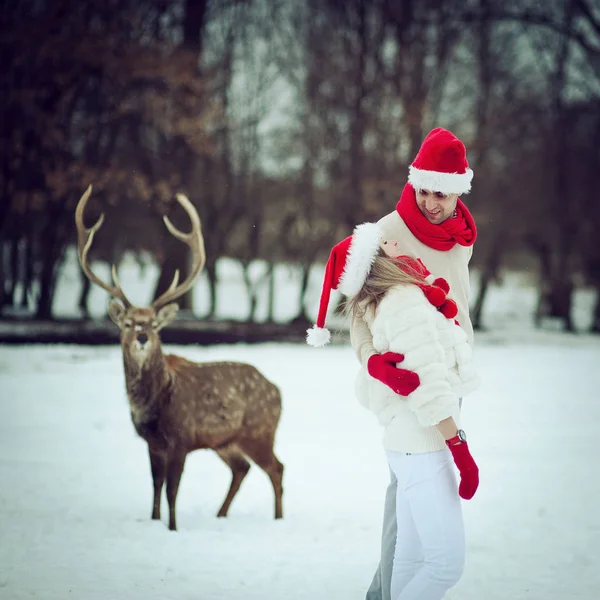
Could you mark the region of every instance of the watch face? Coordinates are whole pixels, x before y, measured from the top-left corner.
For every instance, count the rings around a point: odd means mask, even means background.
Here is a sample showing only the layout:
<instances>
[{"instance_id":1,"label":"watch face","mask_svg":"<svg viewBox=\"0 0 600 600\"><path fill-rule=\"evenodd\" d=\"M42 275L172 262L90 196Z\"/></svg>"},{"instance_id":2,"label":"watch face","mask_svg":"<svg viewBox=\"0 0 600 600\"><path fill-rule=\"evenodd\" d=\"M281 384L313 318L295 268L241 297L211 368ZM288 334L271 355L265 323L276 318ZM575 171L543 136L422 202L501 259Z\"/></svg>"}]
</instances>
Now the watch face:
<instances>
[{"instance_id":1,"label":"watch face","mask_svg":"<svg viewBox=\"0 0 600 600\"><path fill-rule=\"evenodd\" d=\"M458 436L462 442L466 442L467 440L465 432L461 429L459 429L458 432Z\"/></svg>"}]
</instances>

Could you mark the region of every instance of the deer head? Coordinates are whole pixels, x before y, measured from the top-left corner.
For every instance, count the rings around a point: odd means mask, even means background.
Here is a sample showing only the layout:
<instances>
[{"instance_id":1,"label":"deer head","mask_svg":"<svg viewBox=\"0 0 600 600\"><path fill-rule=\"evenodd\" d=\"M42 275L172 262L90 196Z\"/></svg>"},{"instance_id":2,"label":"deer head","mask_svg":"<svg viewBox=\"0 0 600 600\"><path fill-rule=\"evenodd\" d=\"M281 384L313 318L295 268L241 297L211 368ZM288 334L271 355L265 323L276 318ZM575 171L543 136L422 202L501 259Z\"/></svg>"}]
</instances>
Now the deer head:
<instances>
[{"instance_id":1,"label":"deer head","mask_svg":"<svg viewBox=\"0 0 600 600\"><path fill-rule=\"evenodd\" d=\"M112 264L112 273L113 285L104 282L91 271L88 262L88 255L95 235L105 221L103 213L92 227L86 228L83 221L85 208L92 191L91 184L79 200L75 214L75 218L78 237L78 256L83 271L90 281L108 292L113 298L109 301L108 314L121 331L120 339L123 350L140 366L160 347L159 331L174 320L179 307L174 301L189 290L204 267L206 257L200 219L194 206L183 194L176 194L177 200L187 213L192 225L191 233L184 233L177 229L166 216L163 217L166 227L172 235L189 246L192 253L192 267L186 279L179 285L179 269L175 273L170 287L148 307L135 307L125 296L117 276L116 268Z\"/></svg>"}]
</instances>

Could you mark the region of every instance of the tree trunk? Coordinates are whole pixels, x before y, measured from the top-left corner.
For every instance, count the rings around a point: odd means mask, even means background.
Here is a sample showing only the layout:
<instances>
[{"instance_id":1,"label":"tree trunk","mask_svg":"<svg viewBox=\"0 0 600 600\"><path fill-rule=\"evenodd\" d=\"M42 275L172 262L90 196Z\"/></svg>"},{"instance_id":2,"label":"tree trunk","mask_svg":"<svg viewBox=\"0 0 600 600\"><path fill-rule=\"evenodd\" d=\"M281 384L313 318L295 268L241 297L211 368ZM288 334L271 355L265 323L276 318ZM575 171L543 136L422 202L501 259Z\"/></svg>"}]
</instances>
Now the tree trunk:
<instances>
[{"instance_id":1,"label":"tree trunk","mask_svg":"<svg viewBox=\"0 0 600 600\"><path fill-rule=\"evenodd\" d=\"M267 318L267 322L272 324L275 320L274 315L275 289L275 271L273 263L269 263L268 284L268 295Z\"/></svg>"},{"instance_id":2,"label":"tree trunk","mask_svg":"<svg viewBox=\"0 0 600 600\"><path fill-rule=\"evenodd\" d=\"M39 280L40 291L37 304L35 318L40 319L52 319L52 308L57 277L64 258L65 252L69 239L69 233L71 229L71 219L66 220L66 215L64 207L66 203L65 199L61 198L52 206L46 215L46 224L41 233L40 247L44 250L40 256L42 265Z\"/></svg>"},{"instance_id":3,"label":"tree trunk","mask_svg":"<svg viewBox=\"0 0 600 600\"><path fill-rule=\"evenodd\" d=\"M565 331L572 333L576 331L571 317L574 286L572 281L569 279L567 280L555 280L550 283L549 298L550 312L550 316L562 320Z\"/></svg>"},{"instance_id":4,"label":"tree trunk","mask_svg":"<svg viewBox=\"0 0 600 600\"><path fill-rule=\"evenodd\" d=\"M209 290L209 308L206 317L211 319L216 316L216 303L217 283L216 262L215 258L211 259L207 257L205 268Z\"/></svg>"},{"instance_id":5,"label":"tree trunk","mask_svg":"<svg viewBox=\"0 0 600 600\"><path fill-rule=\"evenodd\" d=\"M176 270L179 270L180 275L179 280L183 281L188 274L190 269L189 248L174 238L170 237L165 239L164 243L165 259L161 266L160 274L154 291L153 298L155 299L168 289L173 279ZM193 310L193 286L188 292L183 295L177 300L181 310Z\"/></svg>"},{"instance_id":6,"label":"tree trunk","mask_svg":"<svg viewBox=\"0 0 600 600\"><path fill-rule=\"evenodd\" d=\"M188 275L190 267L190 259L187 248L179 241L170 237L165 239L165 259L161 266L161 271L156 286L153 298L156 298L166 290L172 281L175 271L179 270L181 282ZM185 49L197 53L199 63L203 45L203 35L207 5L207 0L186 0L184 6L183 29L183 38L182 45ZM193 311L193 288L178 299L179 306L183 310Z\"/></svg>"},{"instance_id":7,"label":"tree trunk","mask_svg":"<svg viewBox=\"0 0 600 600\"><path fill-rule=\"evenodd\" d=\"M272 268L272 264L268 263L266 272L259 277L257 281L253 282L250 276L249 269L252 261L247 259L242 259L241 262L243 269L243 276L250 304L248 315L246 321L254 323L257 322L257 311L260 291L265 283L267 283L272 277L273 270Z\"/></svg>"},{"instance_id":8,"label":"tree trunk","mask_svg":"<svg viewBox=\"0 0 600 600\"><path fill-rule=\"evenodd\" d=\"M203 31L208 4L208 0L185 0L185 15L183 21L183 30L184 38L183 42L186 47L197 51L200 57L203 49Z\"/></svg>"},{"instance_id":9,"label":"tree trunk","mask_svg":"<svg viewBox=\"0 0 600 600\"><path fill-rule=\"evenodd\" d=\"M351 231L356 222L364 221L363 190L364 154L364 135L366 123L365 110L365 102L367 95L365 77L368 47L367 18L366 3L359 3L357 13L358 24L356 33L359 41L359 54L356 61L356 68L354 80L352 84L354 97L351 109L350 121L349 174L349 187L347 196L344 200L346 204L346 222Z\"/></svg>"},{"instance_id":10,"label":"tree trunk","mask_svg":"<svg viewBox=\"0 0 600 600\"><path fill-rule=\"evenodd\" d=\"M488 255L482 268L480 286L471 317L474 330L483 330L482 317L484 304L490 282L498 278L498 272L503 256L503 248L508 245L508 239L496 235L492 241Z\"/></svg>"},{"instance_id":11,"label":"tree trunk","mask_svg":"<svg viewBox=\"0 0 600 600\"><path fill-rule=\"evenodd\" d=\"M573 333L575 329L571 314L574 288L574 283L570 280L551 280L546 282L540 291L538 303L535 316L535 323L537 327L540 327L544 317L556 318L563 322L563 326L565 331Z\"/></svg>"},{"instance_id":12,"label":"tree trunk","mask_svg":"<svg viewBox=\"0 0 600 600\"><path fill-rule=\"evenodd\" d=\"M251 279L248 271L249 267L250 261L246 260L240 260L242 266L243 272L243 278L247 293L249 301L249 309L248 314L246 318L246 322L253 322L255 318L256 307L257 303L257 296L255 287Z\"/></svg>"},{"instance_id":13,"label":"tree trunk","mask_svg":"<svg viewBox=\"0 0 600 600\"><path fill-rule=\"evenodd\" d=\"M23 288L23 293L21 301L21 308L28 309L30 304L29 300L33 292L33 285L35 278L37 241L36 232L33 224L34 218L30 205L28 204L25 222L24 239L25 248L24 251L24 258L23 271L24 275Z\"/></svg>"},{"instance_id":14,"label":"tree trunk","mask_svg":"<svg viewBox=\"0 0 600 600\"><path fill-rule=\"evenodd\" d=\"M596 288L597 296L596 294L596 299L593 316L593 320L590 329L590 333L600 333L600 284Z\"/></svg>"},{"instance_id":15,"label":"tree trunk","mask_svg":"<svg viewBox=\"0 0 600 600\"><path fill-rule=\"evenodd\" d=\"M551 251L547 244L537 242L533 242L533 249L539 260L539 273L540 271L539 286L538 301L534 317L534 323L536 328L540 328L543 317L549 315L550 311L548 305L549 276L552 266L552 256Z\"/></svg>"},{"instance_id":16,"label":"tree trunk","mask_svg":"<svg viewBox=\"0 0 600 600\"><path fill-rule=\"evenodd\" d=\"M89 294L91 290L91 283L89 279L81 272L82 288L78 303L80 314L83 319L89 319L90 315L88 305Z\"/></svg>"},{"instance_id":17,"label":"tree trunk","mask_svg":"<svg viewBox=\"0 0 600 600\"><path fill-rule=\"evenodd\" d=\"M52 261L48 260L44 262L40 276L40 293L38 300L35 317L38 319L52 319L52 306L54 282L54 269Z\"/></svg>"},{"instance_id":18,"label":"tree trunk","mask_svg":"<svg viewBox=\"0 0 600 600\"><path fill-rule=\"evenodd\" d=\"M482 319L483 308L489 286L492 279L492 272L486 267L484 267L481 272L480 285L474 307L472 311L472 321L473 329L477 331L483 330Z\"/></svg>"},{"instance_id":19,"label":"tree trunk","mask_svg":"<svg viewBox=\"0 0 600 600\"><path fill-rule=\"evenodd\" d=\"M6 304L12 307L14 307L16 303L16 288L21 278L20 276L21 266L19 242L20 242L20 232L17 225L13 231L10 242L10 284L7 291L6 300Z\"/></svg>"},{"instance_id":20,"label":"tree trunk","mask_svg":"<svg viewBox=\"0 0 600 600\"><path fill-rule=\"evenodd\" d=\"M35 317L42 320L53 318L52 309L57 278L64 256L64 248L58 248L60 243L55 234L52 246L48 246L49 252L49 258L44 261L40 277L40 292Z\"/></svg>"},{"instance_id":21,"label":"tree trunk","mask_svg":"<svg viewBox=\"0 0 600 600\"><path fill-rule=\"evenodd\" d=\"M305 303L308 286L309 277L312 263L305 263L300 265L302 272L301 282L300 286L298 299L299 303L298 315L292 320L292 323L309 323L310 320L306 312L306 308Z\"/></svg>"},{"instance_id":22,"label":"tree trunk","mask_svg":"<svg viewBox=\"0 0 600 600\"><path fill-rule=\"evenodd\" d=\"M7 246L5 241L0 237L0 315L5 304L6 291L5 287L7 278L5 269L6 251Z\"/></svg>"},{"instance_id":23,"label":"tree trunk","mask_svg":"<svg viewBox=\"0 0 600 600\"><path fill-rule=\"evenodd\" d=\"M10 240L3 239L2 244L0 249L2 262L1 261L2 271L2 279L0 283L1 292L0 295L0 307L10 306L8 299L10 286L9 282L12 275L10 272L10 261L11 247Z\"/></svg>"},{"instance_id":24,"label":"tree trunk","mask_svg":"<svg viewBox=\"0 0 600 600\"><path fill-rule=\"evenodd\" d=\"M553 264L555 268L551 271L550 292L551 315L563 320L565 331L573 332L574 328L571 317L571 305L574 286L570 267L573 254L573 240L577 238L577 231L580 225L577 221L575 207L572 202L564 202L564 199L569 197L569 188L572 175L569 170L569 145L570 125L568 115L568 102L563 99L568 80L567 67L570 51L570 41L566 37L561 40L556 60L556 68L552 83L552 90L555 125L553 134L555 143L554 153L556 161L554 183L556 198L557 214L561 215L557 240L552 246L555 254ZM568 0L565 11L564 23L566 30L570 29L576 12L574 1Z\"/></svg>"}]
</instances>

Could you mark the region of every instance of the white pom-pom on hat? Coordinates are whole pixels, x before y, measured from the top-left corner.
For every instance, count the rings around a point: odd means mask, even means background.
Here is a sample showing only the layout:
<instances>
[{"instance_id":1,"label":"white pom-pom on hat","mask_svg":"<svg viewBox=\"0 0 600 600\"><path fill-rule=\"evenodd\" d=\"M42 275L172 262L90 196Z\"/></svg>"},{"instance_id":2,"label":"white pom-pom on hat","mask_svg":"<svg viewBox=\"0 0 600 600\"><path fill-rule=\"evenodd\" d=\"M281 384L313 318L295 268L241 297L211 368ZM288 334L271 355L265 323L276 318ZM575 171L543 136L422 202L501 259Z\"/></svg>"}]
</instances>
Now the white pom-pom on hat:
<instances>
[{"instance_id":1,"label":"white pom-pom on hat","mask_svg":"<svg viewBox=\"0 0 600 600\"><path fill-rule=\"evenodd\" d=\"M315 326L307 330L306 340L308 344L314 347L322 347L326 345L330 342L331 335L328 329Z\"/></svg>"}]
</instances>

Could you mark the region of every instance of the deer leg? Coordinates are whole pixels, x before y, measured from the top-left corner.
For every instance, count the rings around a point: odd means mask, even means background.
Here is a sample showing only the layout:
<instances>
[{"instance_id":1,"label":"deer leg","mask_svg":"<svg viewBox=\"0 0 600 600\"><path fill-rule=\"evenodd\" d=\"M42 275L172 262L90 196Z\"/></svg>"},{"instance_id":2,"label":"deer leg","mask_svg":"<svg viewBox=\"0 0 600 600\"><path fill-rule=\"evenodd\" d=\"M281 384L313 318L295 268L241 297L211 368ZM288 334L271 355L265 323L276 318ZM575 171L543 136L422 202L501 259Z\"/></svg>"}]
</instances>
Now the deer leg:
<instances>
[{"instance_id":1,"label":"deer leg","mask_svg":"<svg viewBox=\"0 0 600 600\"><path fill-rule=\"evenodd\" d=\"M232 472L232 479L229 491L221 507L218 512L217 517L226 517L231 503L239 489L242 481L250 469L250 464L243 455L241 451L236 446L233 445L215 450L219 456L230 468Z\"/></svg>"},{"instance_id":2,"label":"deer leg","mask_svg":"<svg viewBox=\"0 0 600 600\"><path fill-rule=\"evenodd\" d=\"M273 450L273 439L272 437L265 440L249 439L242 440L239 444L243 451L261 468L266 472L270 479L273 486L275 497L275 519L283 518L282 501L283 489L282 482L284 466L277 458Z\"/></svg>"},{"instance_id":3,"label":"deer leg","mask_svg":"<svg viewBox=\"0 0 600 600\"><path fill-rule=\"evenodd\" d=\"M181 452L174 452L169 458L166 477L167 481L167 498L169 506L169 530L176 531L176 515L175 508L177 495L181 477L186 459L186 454Z\"/></svg>"},{"instance_id":4,"label":"deer leg","mask_svg":"<svg viewBox=\"0 0 600 600\"><path fill-rule=\"evenodd\" d=\"M153 502L152 519L156 520L160 519L160 515L161 495L164 482L166 476L167 458L165 454L153 452L149 446L149 451L151 470L153 481L154 495Z\"/></svg>"}]
</instances>

